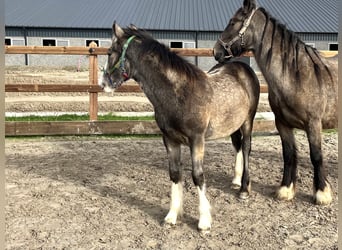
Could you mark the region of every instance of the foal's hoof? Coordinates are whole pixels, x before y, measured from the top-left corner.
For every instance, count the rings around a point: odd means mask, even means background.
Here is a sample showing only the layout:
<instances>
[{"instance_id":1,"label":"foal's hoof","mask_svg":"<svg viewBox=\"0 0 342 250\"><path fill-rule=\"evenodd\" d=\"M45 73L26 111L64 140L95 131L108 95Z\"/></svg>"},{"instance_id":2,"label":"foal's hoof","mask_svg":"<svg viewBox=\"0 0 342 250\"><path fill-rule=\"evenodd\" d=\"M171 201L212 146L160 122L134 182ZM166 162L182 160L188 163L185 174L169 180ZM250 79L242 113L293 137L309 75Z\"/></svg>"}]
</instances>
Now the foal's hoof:
<instances>
[{"instance_id":1,"label":"foal's hoof","mask_svg":"<svg viewBox=\"0 0 342 250\"><path fill-rule=\"evenodd\" d=\"M327 185L322 192L322 190L318 190L314 196L314 200L317 205L329 205L332 201L332 192L329 184L327 184Z\"/></svg>"},{"instance_id":2,"label":"foal's hoof","mask_svg":"<svg viewBox=\"0 0 342 250\"><path fill-rule=\"evenodd\" d=\"M201 235L205 235L209 233L211 229L211 220L212 222L211 216L207 216L209 217L201 218L199 221L198 226L197 228Z\"/></svg>"},{"instance_id":3,"label":"foal's hoof","mask_svg":"<svg viewBox=\"0 0 342 250\"><path fill-rule=\"evenodd\" d=\"M231 184L231 189L236 190L240 189L241 187L241 185L234 183Z\"/></svg>"},{"instance_id":4,"label":"foal's hoof","mask_svg":"<svg viewBox=\"0 0 342 250\"><path fill-rule=\"evenodd\" d=\"M244 200L249 198L249 192L240 192L239 194L239 198Z\"/></svg>"},{"instance_id":5,"label":"foal's hoof","mask_svg":"<svg viewBox=\"0 0 342 250\"><path fill-rule=\"evenodd\" d=\"M205 236L209 234L210 234L210 228L206 229L199 229L198 227L198 230L200 234L200 235Z\"/></svg>"},{"instance_id":6,"label":"foal's hoof","mask_svg":"<svg viewBox=\"0 0 342 250\"><path fill-rule=\"evenodd\" d=\"M199 224L197 229L198 229L199 232L202 236L207 235L210 233L211 227L210 225L201 225Z\"/></svg>"},{"instance_id":7,"label":"foal's hoof","mask_svg":"<svg viewBox=\"0 0 342 250\"><path fill-rule=\"evenodd\" d=\"M162 225L168 227L177 225L176 224L177 218L177 214L173 213L174 212L169 212L167 216L165 217L163 222Z\"/></svg>"},{"instance_id":8,"label":"foal's hoof","mask_svg":"<svg viewBox=\"0 0 342 250\"><path fill-rule=\"evenodd\" d=\"M241 179L239 178L235 178L234 176L234 180L233 178L231 185L231 189L236 190L240 189L241 187Z\"/></svg>"},{"instance_id":9,"label":"foal's hoof","mask_svg":"<svg viewBox=\"0 0 342 250\"><path fill-rule=\"evenodd\" d=\"M247 187L247 190L243 190L241 189L239 193L239 198L241 199L245 199L249 198L249 194L251 193L251 183L250 181Z\"/></svg>"},{"instance_id":10,"label":"foal's hoof","mask_svg":"<svg viewBox=\"0 0 342 250\"><path fill-rule=\"evenodd\" d=\"M164 220L164 221L161 222L161 226L166 229L169 230L167 229L171 229L177 226L176 225L176 224L171 223Z\"/></svg>"}]
</instances>

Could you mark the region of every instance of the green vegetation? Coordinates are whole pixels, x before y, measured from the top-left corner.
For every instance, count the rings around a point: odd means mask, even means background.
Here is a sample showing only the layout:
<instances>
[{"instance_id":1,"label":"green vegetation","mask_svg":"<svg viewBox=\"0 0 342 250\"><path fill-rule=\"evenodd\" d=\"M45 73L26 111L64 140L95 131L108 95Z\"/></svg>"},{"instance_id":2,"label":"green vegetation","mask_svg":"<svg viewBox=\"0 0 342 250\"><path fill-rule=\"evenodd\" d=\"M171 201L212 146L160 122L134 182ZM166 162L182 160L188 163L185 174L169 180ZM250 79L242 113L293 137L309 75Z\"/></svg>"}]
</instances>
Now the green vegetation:
<instances>
[{"instance_id":1,"label":"green vegetation","mask_svg":"<svg viewBox=\"0 0 342 250\"><path fill-rule=\"evenodd\" d=\"M330 134L330 133L334 134L332 133L338 133L338 130L336 129L324 129L323 132L324 133Z\"/></svg>"}]
</instances>

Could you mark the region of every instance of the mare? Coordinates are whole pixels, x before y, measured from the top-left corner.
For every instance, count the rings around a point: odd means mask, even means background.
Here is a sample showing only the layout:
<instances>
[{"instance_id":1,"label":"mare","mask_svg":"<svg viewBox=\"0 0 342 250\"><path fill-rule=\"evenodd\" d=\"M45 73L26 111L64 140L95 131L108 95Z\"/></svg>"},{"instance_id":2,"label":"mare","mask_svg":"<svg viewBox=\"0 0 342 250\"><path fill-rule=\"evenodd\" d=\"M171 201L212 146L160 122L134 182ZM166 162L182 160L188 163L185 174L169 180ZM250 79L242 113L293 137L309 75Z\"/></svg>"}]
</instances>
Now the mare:
<instances>
[{"instance_id":1,"label":"mare","mask_svg":"<svg viewBox=\"0 0 342 250\"><path fill-rule=\"evenodd\" d=\"M214 139L223 138L231 135L233 145L236 151L236 172L233 182L241 187L240 192L240 197L247 198L250 191L250 184L248 170L248 159L251 149L251 136L254 118L258 104L260 87L259 82L253 70L246 64L239 62L234 62L216 65L207 74L187 61L156 40L145 31L132 25L126 28L122 28L114 22L113 29L112 44L108 51L108 60L103 72L100 84L105 91L112 91L129 78L136 80L140 85L143 91L154 107L156 122L161 131L169 162L169 173L172 183L170 209L164 220L165 224L175 225L177 218L182 213L183 171L181 164L181 145L189 146L192 160L192 178L199 195L199 216L198 229L204 233L210 230L212 221L209 202L206 196L206 187L203 169L203 159L206 139Z\"/></svg>"},{"instance_id":2,"label":"mare","mask_svg":"<svg viewBox=\"0 0 342 250\"><path fill-rule=\"evenodd\" d=\"M243 5L230 20L227 26L214 46L214 56L217 61L222 62L232 57L239 56L247 51L252 51L256 61L268 84L270 105L275 115L275 122L281 138L284 164L282 181L280 187L277 191L277 198L285 200L290 200L294 198L295 192L297 169L297 157L294 130L296 128L304 130L308 138L311 162L314 168L313 185L313 198L316 203L323 205L331 203L332 199L331 186L328 181L321 148L321 129L337 128L338 121L337 114L337 90L338 86L337 57L325 58L314 48L306 44L294 33L281 24L263 8L256 8L255 0L244 0Z\"/></svg>"}]
</instances>

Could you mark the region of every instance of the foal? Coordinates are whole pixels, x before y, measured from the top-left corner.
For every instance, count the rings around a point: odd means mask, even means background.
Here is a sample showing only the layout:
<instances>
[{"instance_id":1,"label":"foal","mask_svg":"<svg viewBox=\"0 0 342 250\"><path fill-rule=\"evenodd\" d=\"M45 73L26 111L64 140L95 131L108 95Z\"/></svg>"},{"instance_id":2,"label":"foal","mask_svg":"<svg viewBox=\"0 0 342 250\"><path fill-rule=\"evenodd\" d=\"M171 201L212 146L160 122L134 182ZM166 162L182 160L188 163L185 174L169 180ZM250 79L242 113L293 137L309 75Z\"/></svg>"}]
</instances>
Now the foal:
<instances>
[{"instance_id":1,"label":"foal","mask_svg":"<svg viewBox=\"0 0 342 250\"><path fill-rule=\"evenodd\" d=\"M128 78L132 78L138 82L154 108L156 122L161 130L169 161L169 172L172 183L170 209L164 221L169 224L175 224L178 217L182 212L182 186L183 170L181 164L181 144L186 145L190 147L192 163L192 177L199 194L199 230L206 232L211 228L211 220L210 205L206 195L206 188L203 170L203 163L205 140L223 138L231 135L233 145L237 152L236 160L237 164L234 183L241 186L240 197L246 198L250 191L250 184L248 170L248 159L251 148L251 137L253 122L257 107L259 96L259 82L254 72L248 65L238 62L217 65L210 70L208 74L188 62L154 39L144 31L131 26L131 27L123 29L114 22L112 44L108 52L108 62L100 84L107 91L111 91L119 86Z\"/></svg>"}]
</instances>

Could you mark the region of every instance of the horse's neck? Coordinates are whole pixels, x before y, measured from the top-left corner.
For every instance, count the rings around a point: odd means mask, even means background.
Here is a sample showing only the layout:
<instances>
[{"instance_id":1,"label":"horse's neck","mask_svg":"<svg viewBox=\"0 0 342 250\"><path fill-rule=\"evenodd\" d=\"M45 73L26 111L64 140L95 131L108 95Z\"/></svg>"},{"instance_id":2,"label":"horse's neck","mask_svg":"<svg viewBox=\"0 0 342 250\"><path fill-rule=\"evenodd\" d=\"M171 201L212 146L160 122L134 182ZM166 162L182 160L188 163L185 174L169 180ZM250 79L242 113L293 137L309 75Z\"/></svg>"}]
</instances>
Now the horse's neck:
<instances>
[{"instance_id":1,"label":"horse's neck","mask_svg":"<svg viewBox=\"0 0 342 250\"><path fill-rule=\"evenodd\" d=\"M168 80L167 78L158 65L149 62L144 59L140 60L135 60L135 63L133 63L136 73L135 74L134 79L142 85L143 92L150 101L155 108L158 107L164 103L168 102L172 102L175 98L174 92L172 90L172 84L167 84L166 81Z\"/></svg>"},{"instance_id":2,"label":"horse's neck","mask_svg":"<svg viewBox=\"0 0 342 250\"><path fill-rule=\"evenodd\" d=\"M254 57L260 69L271 88L275 88L279 87L284 88L284 84L289 83L290 73L287 68L288 64L288 58L296 56L294 53L299 53L292 46L290 39L298 39L292 37L292 33L284 27L280 27L276 20L267 20L266 14L260 13L260 15L264 15L264 23L258 23L254 28L254 37L255 43L254 48Z\"/></svg>"},{"instance_id":3,"label":"horse's neck","mask_svg":"<svg viewBox=\"0 0 342 250\"><path fill-rule=\"evenodd\" d=\"M266 25L267 21L265 19L265 23L261 25L258 25L255 27L254 36L255 43L254 48L254 57L260 69L266 78L269 74L270 73L274 73L268 69L271 65L268 61L269 58L273 48L273 42L275 41L270 41L267 39L263 39L266 37L272 36L272 34L268 34L273 32L274 26L275 25L271 24ZM268 30L264 30L264 28L266 29ZM274 58L271 59L274 60Z\"/></svg>"},{"instance_id":4,"label":"horse's neck","mask_svg":"<svg viewBox=\"0 0 342 250\"><path fill-rule=\"evenodd\" d=\"M143 91L148 98L155 107L168 105L170 109L184 105L184 99L188 103L200 96L203 100L203 94L208 92L210 88L207 82L207 78L204 72L192 65L187 63L183 59L172 53L163 56L169 56L168 60L165 60L158 52L150 52L144 55L136 51L136 53L132 53L132 57L130 62L135 70L135 79L142 84ZM168 51L162 51L166 53Z\"/></svg>"}]
</instances>

